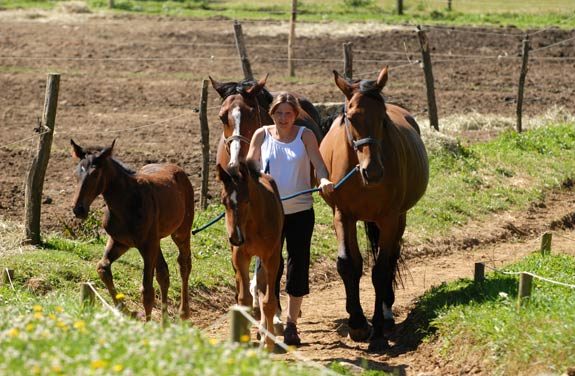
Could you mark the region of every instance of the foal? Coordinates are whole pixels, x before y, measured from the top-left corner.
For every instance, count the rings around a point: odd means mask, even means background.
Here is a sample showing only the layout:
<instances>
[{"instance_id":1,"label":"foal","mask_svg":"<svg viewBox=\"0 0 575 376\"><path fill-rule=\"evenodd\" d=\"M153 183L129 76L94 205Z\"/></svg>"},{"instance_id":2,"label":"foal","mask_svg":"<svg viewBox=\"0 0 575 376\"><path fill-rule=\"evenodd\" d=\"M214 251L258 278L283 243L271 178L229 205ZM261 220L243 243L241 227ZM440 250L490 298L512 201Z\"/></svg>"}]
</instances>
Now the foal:
<instances>
[{"instance_id":1,"label":"foal","mask_svg":"<svg viewBox=\"0 0 575 376\"><path fill-rule=\"evenodd\" d=\"M182 282L180 306L180 317L184 319L189 318L188 282L191 269L190 231L194 216L194 193L193 188L185 172L178 166L171 164L151 164L144 166L139 172L134 172L112 157L115 140L110 147L99 149L84 149L71 140L72 155L80 160L75 173L79 184L75 194L73 211L76 217L83 219L87 217L91 204L98 195L102 194L106 204L103 226L109 236L103 256L97 266L98 273L112 297L114 304L118 303L117 294L112 277L111 264L125 253L130 247L138 248L144 262L142 294L146 320L150 320L155 296L153 285L154 270L161 291L162 309L162 318L167 319L167 302L169 283L169 271L160 247L160 240L170 234L179 249L178 260Z\"/></svg>"},{"instance_id":2,"label":"foal","mask_svg":"<svg viewBox=\"0 0 575 376\"><path fill-rule=\"evenodd\" d=\"M264 295L260 299L261 323L270 333L274 333L273 317L278 303L275 290L275 283L280 261L281 241L284 213L277 187L271 176L259 172L253 160L246 162L242 160L238 165L228 170L217 164L218 176L223 185L221 197L225 208L226 227L230 243L232 247L232 263L235 270L236 286L236 301L240 304L246 306L252 306L252 295L249 288L249 267L252 255L260 258L263 271L258 277L258 291ZM272 340L266 336L265 341L266 347L269 351L273 350L274 344Z\"/></svg>"}]
</instances>

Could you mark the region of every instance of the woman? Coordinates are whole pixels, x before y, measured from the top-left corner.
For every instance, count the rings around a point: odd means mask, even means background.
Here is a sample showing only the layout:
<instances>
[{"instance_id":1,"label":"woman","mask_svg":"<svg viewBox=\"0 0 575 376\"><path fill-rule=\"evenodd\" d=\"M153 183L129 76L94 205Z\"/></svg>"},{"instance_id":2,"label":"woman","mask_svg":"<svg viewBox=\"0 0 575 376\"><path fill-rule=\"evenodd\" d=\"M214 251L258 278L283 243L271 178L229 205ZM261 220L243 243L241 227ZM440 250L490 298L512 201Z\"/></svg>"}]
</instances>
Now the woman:
<instances>
[{"instance_id":1,"label":"woman","mask_svg":"<svg viewBox=\"0 0 575 376\"><path fill-rule=\"evenodd\" d=\"M334 190L333 184L328 178L328 172L320 154L315 134L309 129L295 125L295 120L302 111L296 98L287 92L277 95L271 104L269 112L275 124L259 128L253 135L247 157L259 162L262 169L273 177L276 182L281 198L311 188L311 163L323 194L328 194ZM304 296L309 294L309 273L311 240L315 220L312 195L309 193L282 201L285 216L282 241L286 242L288 256L287 261L286 290L288 297L286 326L284 332L284 344L297 346L301 344L297 329L297 322ZM283 268L283 257L276 288L279 292L279 282Z\"/></svg>"}]
</instances>

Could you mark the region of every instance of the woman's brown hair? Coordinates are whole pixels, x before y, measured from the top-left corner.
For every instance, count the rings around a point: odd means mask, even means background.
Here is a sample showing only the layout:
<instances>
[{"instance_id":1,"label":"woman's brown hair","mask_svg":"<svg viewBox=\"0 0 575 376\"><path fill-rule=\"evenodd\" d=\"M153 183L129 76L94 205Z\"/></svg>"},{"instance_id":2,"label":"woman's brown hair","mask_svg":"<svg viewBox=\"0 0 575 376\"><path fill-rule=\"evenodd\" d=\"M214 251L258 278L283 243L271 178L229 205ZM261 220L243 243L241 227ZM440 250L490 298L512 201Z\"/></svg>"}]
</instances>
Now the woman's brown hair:
<instances>
[{"instance_id":1,"label":"woman's brown hair","mask_svg":"<svg viewBox=\"0 0 575 376\"><path fill-rule=\"evenodd\" d=\"M283 103L286 103L290 105L298 118L302 111L298 99L292 94L286 92L282 92L275 97L270 106L269 113L272 117L276 111L278 106Z\"/></svg>"}]
</instances>

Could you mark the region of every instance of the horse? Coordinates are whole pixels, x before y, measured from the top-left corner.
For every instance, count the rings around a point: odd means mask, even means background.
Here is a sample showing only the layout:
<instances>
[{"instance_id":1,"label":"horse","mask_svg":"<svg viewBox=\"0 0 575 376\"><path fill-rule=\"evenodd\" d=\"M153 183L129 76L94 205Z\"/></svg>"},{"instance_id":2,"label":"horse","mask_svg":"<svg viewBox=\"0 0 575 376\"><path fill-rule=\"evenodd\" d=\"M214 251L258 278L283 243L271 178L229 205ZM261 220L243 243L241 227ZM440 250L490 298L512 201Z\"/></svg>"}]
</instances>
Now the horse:
<instances>
[{"instance_id":1,"label":"horse","mask_svg":"<svg viewBox=\"0 0 575 376\"><path fill-rule=\"evenodd\" d=\"M225 222L229 242L232 248L232 263L235 271L236 289L236 300L238 304L251 307L253 299L249 286L249 267L252 255L259 257L262 267L258 275L258 283L257 288L263 297L259 302L262 313L262 324L270 333L274 334L274 317L278 304L276 292L276 279L279 269L281 250L281 243L284 215L278 189L273 179L270 175L259 172L255 162L240 160L238 165L228 168L217 165L218 179L222 184L221 199L225 209ZM265 341L266 348L271 352L275 346L272 340L266 336Z\"/></svg>"},{"instance_id":2,"label":"horse","mask_svg":"<svg viewBox=\"0 0 575 376\"><path fill-rule=\"evenodd\" d=\"M101 148L83 148L71 140L72 155L79 160L75 173L78 183L74 199L73 213L77 218L85 219L95 198L101 194L106 204L103 226L108 235L108 239L103 256L96 266L100 278L106 286L115 305L119 304L110 266L131 247L137 248L144 261L142 292L146 322L150 320L155 297L153 286L154 271L161 291L162 311L162 319L167 319L169 276L168 266L160 249L160 240L169 234L179 249L178 261L182 283L179 312L182 319L187 319L190 315L188 295L188 283L191 270L191 252L190 245L191 229L194 217L194 189L184 170L173 164L147 164L136 173L112 156L115 139L109 147Z\"/></svg>"},{"instance_id":3,"label":"horse","mask_svg":"<svg viewBox=\"0 0 575 376\"><path fill-rule=\"evenodd\" d=\"M334 216L333 221L338 243L337 270L345 286L349 334L354 341L364 341L370 338L368 350L379 352L389 346L385 336L395 325L392 308L395 298L394 288L400 280L399 265L402 238L406 225L406 214L425 193L429 178L429 167L427 153L420 136L419 126L407 110L399 106L385 103L381 92L388 79L388 70L386 66L380 71L376 80L347 80L337 72L333 71L336 85L345 97L344 111L335 119L319 147L329 172L330 180L338 181L357 165L359 170L337 190L323 198L331 206ZM371 329L364 314L360 301L359 284L362 273L363 261L357 241L356 224L358 220L365 221L366 232L374 259L371 276L376 296Z\"/></svg>"},{"instance_id":4,"label":"horse","mask_svg":"<svg viewBox=\"0 0 575 376\"><path fill-rule=\"evenodd\" d=\"M223 101L218 115L223 125L223 131L219 143L215 163L230 167L236 165L240 159L246 157L250 141L256 129L264 125L273 124L273 120L268 112L274 97L273 93L269 92L265 87L268 75L259 81L245 80L237 82L228 82L222 83L209 76L212 86L220 96ZM303 111L296 121L296 125L305 126L313 131L319 143L323 137L320 127L320 116L318 111L308 99L298 94L294 94L298 100Z\"/></svg>"}]
</instances>

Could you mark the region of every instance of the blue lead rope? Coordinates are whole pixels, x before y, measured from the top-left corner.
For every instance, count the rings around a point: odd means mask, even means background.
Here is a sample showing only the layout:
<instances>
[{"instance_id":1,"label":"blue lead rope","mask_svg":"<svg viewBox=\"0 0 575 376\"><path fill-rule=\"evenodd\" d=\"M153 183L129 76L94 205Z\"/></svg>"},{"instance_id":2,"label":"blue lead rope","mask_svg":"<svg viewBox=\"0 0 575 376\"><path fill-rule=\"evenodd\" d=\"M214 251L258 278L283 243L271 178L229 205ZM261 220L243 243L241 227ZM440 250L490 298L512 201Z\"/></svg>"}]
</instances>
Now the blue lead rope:
<instances>
[{"instance_id":1,"label":"blue lead rope","mask_svg":"<svg viewBox=\"0 0 575 376\"><path fill-rule=\"evenodd\" d=\"M192 234L194 235L199 232L202 231L215 223L221 219L225 216L225 212L223 212L212 220L199 228L192 230ZM287 200L304 194L312 193L317 192L322 189L318 187L319 188L314 188L298 192L287 196L281 197L281 201ZM335 184L334 189L338 189L341 185L357 171L359 170L359 166L355 166L352 170L347 173L339 182Z\"/></svg>"}]
</instances>

